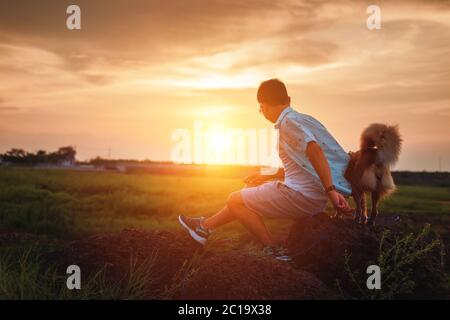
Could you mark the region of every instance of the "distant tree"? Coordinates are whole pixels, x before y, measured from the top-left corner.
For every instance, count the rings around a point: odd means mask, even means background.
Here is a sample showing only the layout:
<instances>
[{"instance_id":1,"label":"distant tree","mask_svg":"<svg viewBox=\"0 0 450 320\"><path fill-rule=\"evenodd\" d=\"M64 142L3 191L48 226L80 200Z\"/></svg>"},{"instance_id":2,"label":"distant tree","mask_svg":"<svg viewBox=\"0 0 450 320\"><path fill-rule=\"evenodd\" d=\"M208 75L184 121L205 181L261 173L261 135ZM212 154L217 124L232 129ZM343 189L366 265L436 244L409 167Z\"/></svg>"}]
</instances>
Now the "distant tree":
<instances>
[{"instance_id":1,"label":"distant tree","mask_svg":"<svg viewBox=\"0 0 450 320\"><path fill-rule=\"evenodd\" d=\"M43 150L39 150L35 153L30 153L25 151L21 149L14 148L8 151L4 154L0 154L2 161L11 163L16 164L30 164L28 165L47 163L55 164L70 163L75 163L76 149L70 146L59 148L56 152L48 153Z\"/></svg>"},{"instance_id":2,"label":"distant tree","mask_svg":"<svg viewBox=\"0 0 450 320\"><path fill-rule=\"evenodd\" d=\"M47 160L47 156L48 158L47 152L44 150L38 150L35 155L35 162L40 163L45 163Z\"/></svg>"},{"instance_id":3,"label":"distant tree","mask_svg":"<svg viewBox=\"0 0 450 320\"><path fill-rule=\"evenodd\" d=\"M57 150L54 154L57 161L58 162L67 162L74 163L75 161L76 150L71 146L66 146L68 147L62 147Z\"/></svg>"},{"instance_id":4,"label":"distant tree","mask_svg":"<svg viewBox=\"0 0 450 320\"><path fill-rule=\"evenodd\" d=\"M2 160L6 162L19 163L25 163L26 161L26 159L27 153L22 149L13 148L2 155Z\"/></svg>"}]
</instances>

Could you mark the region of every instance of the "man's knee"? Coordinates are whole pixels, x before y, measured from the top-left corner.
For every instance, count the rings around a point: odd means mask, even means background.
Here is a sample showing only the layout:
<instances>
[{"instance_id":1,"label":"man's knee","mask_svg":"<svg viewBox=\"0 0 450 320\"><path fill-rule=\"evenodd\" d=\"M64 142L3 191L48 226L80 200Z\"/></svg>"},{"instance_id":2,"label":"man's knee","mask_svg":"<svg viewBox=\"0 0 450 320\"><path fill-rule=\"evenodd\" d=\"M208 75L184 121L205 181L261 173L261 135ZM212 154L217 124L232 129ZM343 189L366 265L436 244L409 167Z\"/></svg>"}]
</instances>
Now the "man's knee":
<instances>
[{"instance_id":1,"label":"man's knee","mask_svg":"<svg viewBox=\"0 0 450 320\"><path fill-rule=\"evenodd\" d=\"M240 191L235 191L229 195L227 202L228 207L230 208L234 208L243 204L243 202Z\"/></svg>"}]
</instances>

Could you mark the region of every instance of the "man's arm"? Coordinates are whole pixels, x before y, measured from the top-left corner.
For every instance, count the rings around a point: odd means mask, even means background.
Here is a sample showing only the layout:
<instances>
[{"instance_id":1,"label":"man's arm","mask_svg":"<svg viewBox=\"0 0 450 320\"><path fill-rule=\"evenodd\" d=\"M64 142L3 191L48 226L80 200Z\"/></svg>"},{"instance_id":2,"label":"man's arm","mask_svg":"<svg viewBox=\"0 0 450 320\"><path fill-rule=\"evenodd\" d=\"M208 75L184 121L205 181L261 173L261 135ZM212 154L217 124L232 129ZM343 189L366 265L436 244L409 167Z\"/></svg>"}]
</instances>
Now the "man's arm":
<instances>
[{"instance_id":1,"label":"man's arm","mask_svg":"<svg viewBox=\"0 0 450 320\"><path fill-rule=\"evenodd\" d=\"M315 141L312 141L307 144L306 154L311 163L319 177L325 189L329 187L333 184L330 167L329 166L328 161L325 156L321 148Z\"/></svg>"},{"instance_id":2,"label":"man's arm","mask_svg":"<svg viewBox=\"0 0 450 320\"><path fill-rule=\"evenodd\" d=\"M333 185L332 177L330 168L327 160L321 148L314 140L308 143L306 150L306 154L311 163L319 177L325 189ZM340 211L345 213L353 211L349 206L347 202L344 197L340 193L335 190L328 192L327 194L333 205L336 209Z\"/></svg>"},{"instance_id":3,"label":"man's arm","mask_svg":"<svg viewBox=\"0 0 450 320\"><path fill-rule=\"evenodd\" d=\"M279 168L277 172L274 176L273 178L281 180L284 180L284 168Z\"/></svg>"},{"instance_id":4,"label":"man's arm","mask_svg":"<svg viewBox=\"0 0 450 320\"><path fill-rule=\"evenodd\" d=\"M279 180L283 180L284 178L284 170L283 168L279 168L277 172L275 174L271 175L262 175L258 173L253 174L249 176L245 177L243 181L248 185L246 186L256 186L261 184L269 180L275 179Z\"/></svg>"}]
</instances>

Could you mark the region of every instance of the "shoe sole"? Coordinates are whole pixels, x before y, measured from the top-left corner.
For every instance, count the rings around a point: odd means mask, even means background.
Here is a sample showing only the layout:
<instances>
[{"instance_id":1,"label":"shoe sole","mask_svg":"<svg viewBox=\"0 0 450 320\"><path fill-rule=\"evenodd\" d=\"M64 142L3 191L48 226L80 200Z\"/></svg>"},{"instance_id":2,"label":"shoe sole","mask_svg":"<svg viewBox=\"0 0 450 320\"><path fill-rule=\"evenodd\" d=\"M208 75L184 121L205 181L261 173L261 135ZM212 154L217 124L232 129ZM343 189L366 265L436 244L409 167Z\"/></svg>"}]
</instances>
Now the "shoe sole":
<instances>
[{"instance_id":1,"label":"shoe sole","mask_svg":"<svg viewBox=\"0 0 450 320\"><path fill-rule=\"evenodd\" d=\"M200 236L193 230L188 226L185 224L181 218L181 216L179 216L178 219L180 223L189 233L192 238L196 241L203 245L205 245L207 240L206 238Z\"/></svg>"},{"instance_id":2,"label":"shoe sole","mask_svg":"<svg viewBox=\"0 0 450 320\"><path fill-rule=\"evenodd\" d=\"M275 257L276 260L286 262L292 262L292 258L291 257L281 256L282 257L278 256L280 257Z\"/></svg>"}]
</instances>

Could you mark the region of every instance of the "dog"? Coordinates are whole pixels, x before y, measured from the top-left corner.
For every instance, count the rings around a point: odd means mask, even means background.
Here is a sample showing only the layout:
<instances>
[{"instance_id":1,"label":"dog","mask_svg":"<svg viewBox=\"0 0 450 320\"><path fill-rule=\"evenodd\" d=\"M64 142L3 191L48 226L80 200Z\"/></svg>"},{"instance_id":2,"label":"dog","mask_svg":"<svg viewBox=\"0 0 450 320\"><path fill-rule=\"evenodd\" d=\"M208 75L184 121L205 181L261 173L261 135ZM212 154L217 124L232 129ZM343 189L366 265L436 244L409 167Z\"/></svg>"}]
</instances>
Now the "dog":
<instances>
[{"instance_id":1,"label":"dog","mask_svg":"<svg viewBox=\"0 0 450 320\"><path fill-rule=\"evenodd\" d=\"M358 223L364 223L368 225L373 225L378 214L377 208L379 201L391 195L396 189L390 169L398 160L401 151L402 139L397 125L390 126L385 124L373 123L362 132L360 140L360 149L355 152L349 152L350 158L348 165L344 173L344 177L348 180L352 188L352 196L356 204L356 208L354 218ZM371 193L372 207L369 217L367 214L365 193Z\"/></svg>"}]
</instances>

